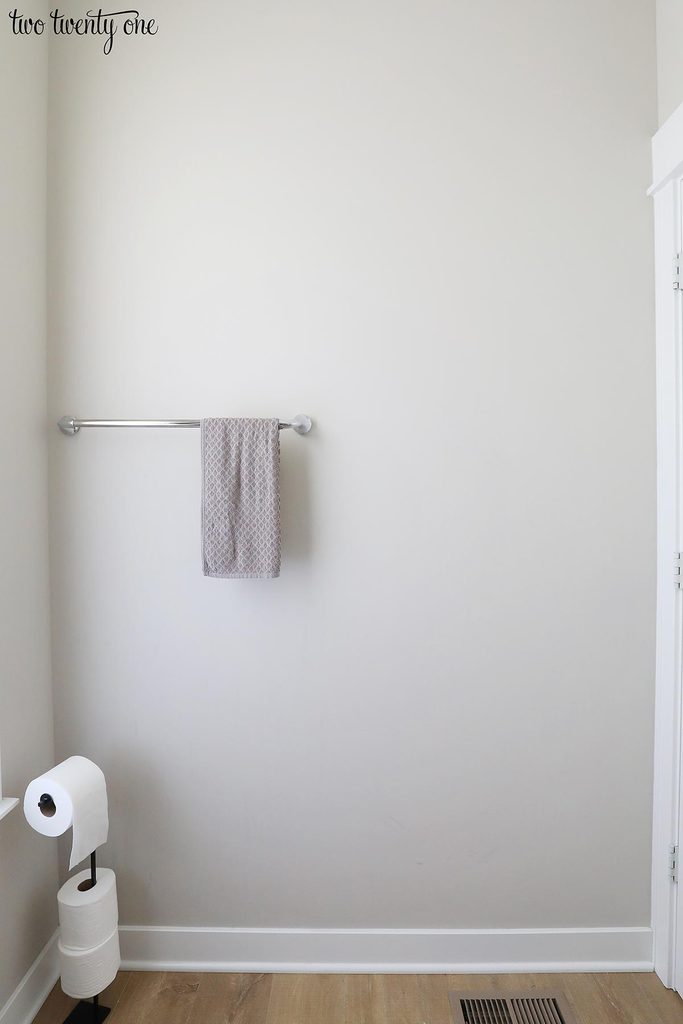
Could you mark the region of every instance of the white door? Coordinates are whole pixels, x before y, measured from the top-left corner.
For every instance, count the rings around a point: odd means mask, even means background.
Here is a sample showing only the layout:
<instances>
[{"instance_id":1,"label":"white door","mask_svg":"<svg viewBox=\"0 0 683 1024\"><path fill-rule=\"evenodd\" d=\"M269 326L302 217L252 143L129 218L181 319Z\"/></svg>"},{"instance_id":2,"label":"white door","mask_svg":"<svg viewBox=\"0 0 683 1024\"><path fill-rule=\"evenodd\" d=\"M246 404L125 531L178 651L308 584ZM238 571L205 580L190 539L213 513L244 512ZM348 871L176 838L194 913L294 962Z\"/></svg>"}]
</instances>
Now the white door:
<instances>
[{"instance_id":1,"label":"white door","mask_svg":"<svg viewBox=\"0 0 683 1024\"><path fill-rule=\"evenodd\" d=\"M681 670L683 647L683 592L676 579L683 570L677 556L683 549L683 257L678 257L683 251L683 110L682 106L656 135L653 141L654 198L657 347L658 548L657 635L652 892L653 953L655 970L664 983L683 994L683 880L678 884L678 850L683 851L683 833L680 795L683 791Z\"/></svg>"},{"instance_id":2,"label":"white door","mask_svg":"<svg viewBox=\"0 0 683 1024\"><path fill-rule=\"evenodd\" d=\"M673 216L671 271L671 325L673 329L671 380L661 382L669 396L664 405L672 432L669 473L676 473L671 481L661 481L667 487L661 496L668 504L667 524L662 540L662 562L666 553L666 544L671 550L672 579L669 599L664 602L670 635L667 671L673 672L671 718L674 726L671 751L674 773L671 788L673 838L668 851L666 875L671 894L672 962L672 977L669 984L683 995L683 884L679 884L679 851L683 850L683 816L681 812L681 795L683 791L683 721L681 710L683 651L683 564L680 556L683 551L683 257L683 177L676 176L670 185L671 195L669 200Z\"/></svg>"},{"instance_id":3,"label":"white door","mask_svg":"<svg viewBox=\"0 0 683 1024\"><path fill-rule=\"evenodd\" d=\"M673 632L670 670L674 673L672 719L674 738L672 742L672 758L676 773L672 783L672 824L675 835L669 850L667 880L672 892L672 932L673 938L671 986L683 995L683 884L679 884L680 853L683 849L683 817L681 813L681 796L683 792L683 720L682 716L683 642L683 491L683 176L676 174L670 184L671 194L668 202L674 221L672 236L672 309L670 314L673 339L671 382L661 381L661 387L668 389L670 406L665 402L668 418L673 420L672 465L669 471L676 474L666 499L670 506L671 521L669 527L674 545L672 553L674 576L670 628ZM664 446L664 436L659 443Z\"/></svg>"}]
</instances>

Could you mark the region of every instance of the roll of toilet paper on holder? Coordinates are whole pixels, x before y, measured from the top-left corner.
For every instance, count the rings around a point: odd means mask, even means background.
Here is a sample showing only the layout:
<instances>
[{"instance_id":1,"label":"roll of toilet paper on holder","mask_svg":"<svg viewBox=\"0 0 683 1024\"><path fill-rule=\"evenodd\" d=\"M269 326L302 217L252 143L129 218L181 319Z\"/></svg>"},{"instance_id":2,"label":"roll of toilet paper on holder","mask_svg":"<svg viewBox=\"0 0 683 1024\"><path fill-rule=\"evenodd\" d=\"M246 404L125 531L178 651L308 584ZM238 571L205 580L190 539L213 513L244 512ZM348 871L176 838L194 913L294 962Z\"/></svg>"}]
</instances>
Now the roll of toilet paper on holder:
<instances>
[{"instance_id":1,"label":"roll of toilet paper on holder","mask_svg":"<svg viewBox=\"0 0 683 1024\"><path fill-rule=\"evenodd\" d=\"M105 842L108 835L108 807L105 777L100 768L89 759L74 755L29 783L24 798L24 812L29 825L38 833L48 836L59 836L72 827L72 845L70 864L72 868Z\"/></svg>"},{"instance_id":2,"label":"roll of toilet paper on holder","mask_svg":"<svg viewBox=\"0 0 683 1024\"><path fill-rule=\"evenodd\" d=\"M94 887L90 886L90 870L85 870L69 878L60 889L57 896L60 928L60 940L63 946L75 950L87 950L101 945L118 926L118 911L116 881L115 873L109 868L99 868L97 872L97 881Z\"/></svg>"},{"instance_id":3,"label":"roll of toilet paper on holder","mask_svg":"<svg viewBox=\"0 0 683 1024\"><path fill-rule=\"evenodd\" d=\"M58 943L58 948L61 972L61 985L64 992L71 997L79 999L87 999L99 994L114 980L119 969L121 960L120 955L118 930L116 930L102 943L96 947L84 950L71 949L63 945L61 939Z\"/></svg>"}]
</instances>

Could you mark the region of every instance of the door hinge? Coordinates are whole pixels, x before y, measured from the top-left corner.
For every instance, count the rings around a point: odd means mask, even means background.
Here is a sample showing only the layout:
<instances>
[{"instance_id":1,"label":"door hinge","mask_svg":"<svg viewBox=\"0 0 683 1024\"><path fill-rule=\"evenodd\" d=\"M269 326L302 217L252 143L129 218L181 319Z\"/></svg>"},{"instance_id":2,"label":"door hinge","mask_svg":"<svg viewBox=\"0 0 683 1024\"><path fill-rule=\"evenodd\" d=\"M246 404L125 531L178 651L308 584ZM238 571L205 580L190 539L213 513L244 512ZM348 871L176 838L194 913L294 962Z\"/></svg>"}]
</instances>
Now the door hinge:
<instances>
[{"instance_id":1,"label":"door hinge","mask_svg":"<svg viewBox=\"0 0 683 1024\"><path fill-rule=\"evenodd\" d=\"M673 577L675 586L680 589L683 585L683 577L682 573L683 561L683 553L679 552L674 552L673 569Z\"/></svg>"},{"instance_id":2,"label":"door hinge","mask_svg":"<svg viewBox=\"0 0 683 1024\"><path fill-rule=\"evenodd\" d=\"M668 867L670 880L674 883L678 883L678 846L672 844L669 848L669 852Z\"/></svg>"},{"instance_id":3,"label":"door hinge","mask_svg":"<svg viewBox=\"0 0 683 1024\"><path fill-rule=\"evenodd\" d=\"M674 290L681 290L682 253L676 253L673 259L672 274L672 285Z\"/></svg>"}]
</instances>

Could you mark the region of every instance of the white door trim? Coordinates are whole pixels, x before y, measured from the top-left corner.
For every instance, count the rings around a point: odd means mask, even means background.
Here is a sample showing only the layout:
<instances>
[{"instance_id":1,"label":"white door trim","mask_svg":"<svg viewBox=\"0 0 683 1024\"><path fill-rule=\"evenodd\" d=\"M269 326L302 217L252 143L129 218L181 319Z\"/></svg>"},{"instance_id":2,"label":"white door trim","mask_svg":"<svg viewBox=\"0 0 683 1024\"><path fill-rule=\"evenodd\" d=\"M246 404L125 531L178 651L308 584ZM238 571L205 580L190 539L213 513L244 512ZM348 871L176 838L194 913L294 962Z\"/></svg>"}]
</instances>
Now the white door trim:
<instances>
[{"instance_id":1,"label":"white door trim","mask_svg":"<svg viewBox=\"0 0 683 1024\"><path fill-rule=\"evenodd\" d=\"M673 258L681 248L681 179L683 175L683 104L653 137L653 184L648 193L654 197L655 233L657 440L657 628L652 861L652 918L655 971L668 987L675 986L676 929L676 888L668 874L669 848L678 842L680 824L679 801L681 754L681 592L674 584L674 553L681 550L680 507L680 484L683 448L681 442L681 370L683 363L681 348L681 296L673 287Z\"/></svg>"}]
</instances>

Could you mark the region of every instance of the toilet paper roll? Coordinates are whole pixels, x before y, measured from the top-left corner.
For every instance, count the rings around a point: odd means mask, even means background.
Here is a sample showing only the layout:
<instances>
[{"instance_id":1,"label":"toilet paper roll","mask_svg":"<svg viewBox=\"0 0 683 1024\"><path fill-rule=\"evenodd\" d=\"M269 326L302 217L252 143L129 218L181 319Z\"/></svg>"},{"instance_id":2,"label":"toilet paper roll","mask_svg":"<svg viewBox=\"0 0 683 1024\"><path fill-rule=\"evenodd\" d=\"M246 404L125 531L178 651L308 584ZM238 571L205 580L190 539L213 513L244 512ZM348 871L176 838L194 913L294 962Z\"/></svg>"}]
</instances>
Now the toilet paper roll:
<instances>
[{"instance_id":1,"label":"toilet paper roll","mask_svg":"<svg viewBox=\"0 0 683 1024\"><path fill-rule=\"evenodd\" d=\"M88 950L74 950L64 946L60 939L58 946L61 974L61 983L63 991L72 998L83 999L90 998L102 992L114 979L120 966L120 955L118 930L115 930L101 945Z\"/></svg>"},{"instance_id":2,"label":"toilet paper roll","mask_svg":"<svg viewBox=\"0 0 683 1024\"><path fill-rule=\"evenodd\" d=\"M57 896L60 928L60 941L64 947L79 950L86 950L101 945L118 926L118 911L116 881L115 873L109 868L99 868L97 872L97 881L94 887L89 887L91 874L89 870L83 871L68 879L60 889ZM80 885L86 885L85 890L78 889Z\"/></svg>"},{"instance_id":3,"label":"toilet paper roll","mask_svg":"<svg viewBox=\"0 0 683 1024\"><path fill-rule=\"evenodd\" d=\"M108 831L108 809L105 777L100 768L89 759L74 755L28 784L24 799L24 811L27 821L35 831L47 836L57 836L62 834L71 826L73 831L70 868L74 867L93 851L107 841Z\"/></svg>"}]
</instances>

